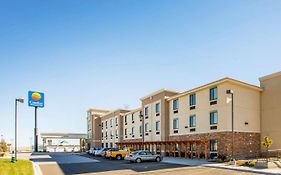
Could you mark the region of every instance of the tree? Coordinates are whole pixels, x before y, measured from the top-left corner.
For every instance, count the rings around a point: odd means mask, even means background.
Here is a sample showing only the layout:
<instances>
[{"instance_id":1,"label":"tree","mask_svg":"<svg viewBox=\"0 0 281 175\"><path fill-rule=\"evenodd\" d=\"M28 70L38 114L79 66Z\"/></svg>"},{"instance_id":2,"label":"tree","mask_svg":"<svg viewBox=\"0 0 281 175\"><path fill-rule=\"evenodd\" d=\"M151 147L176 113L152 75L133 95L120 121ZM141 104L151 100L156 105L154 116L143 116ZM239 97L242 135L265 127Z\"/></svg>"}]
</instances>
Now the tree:
<instances>
[{"instance_id":1,"label":"tree","mask_svg":"<svg viewBox=\"0 0 281 175\"><path fill-rule=\"evenodd\" d=\"M7 145L4 139L1 139L0 144L0 152L6 152L7 150Z\"/></svg>"},{"instance_id":2,"label":"tree","mask_svg":"<svg viewBox=\"0 0 281 175\"><path fill-rule=\"evenodd\" d=\"M271 139L267 136L264 137L264 142L263 140L262 144L266 150L266 157L268 163L268 151L270 147L273 143L272 139Z\"/></svg>"}]
</instances>

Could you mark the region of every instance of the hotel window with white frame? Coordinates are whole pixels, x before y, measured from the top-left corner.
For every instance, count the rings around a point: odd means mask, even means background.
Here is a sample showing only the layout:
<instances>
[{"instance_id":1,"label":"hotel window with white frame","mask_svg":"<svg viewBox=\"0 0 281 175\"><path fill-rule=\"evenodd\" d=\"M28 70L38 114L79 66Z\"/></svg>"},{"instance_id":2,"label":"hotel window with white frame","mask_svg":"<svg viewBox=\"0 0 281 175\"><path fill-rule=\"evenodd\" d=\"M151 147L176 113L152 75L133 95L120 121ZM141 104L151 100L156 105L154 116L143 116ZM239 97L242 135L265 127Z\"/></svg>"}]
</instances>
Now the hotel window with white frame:
<instances>
[{"instance_id":1,"label":"hotel window with white frame","mask_svg":"<svg viewBox=\"0 0 281 175\"><path fill-rule=\"evenodd\" d=\"M148 116L148 107L145 107L145 116Z\"/></svg>"},{"instance_id":2,"label":"hotel window with white frame","mask_svg":"<svg viewBox=\"0 0 281 175\"><path fill-rule=\"evenodd\" d=\"M142 125L140 125L139 130L140 135L142 135L143 131L142 129Z\"/></svg>"},{"instance_id":3,"label":"hotel window with white frame","mask_svg":"<svg viewBox=\"0 0 281 175\"><path fill-rule=\"evenodd\" d=\"M160 129L160 121L156 121L156 131L159 131Z\"/></svg>"},{"instance_id":4,"label":"hotel window with white frame","mask_svg":"<svg viewBox=\"0 0 281 175\"><path fill-rule=\"evenodd\" d=\"M116 136L118 136L118 130L117 128L115 132Z\"/></svg>"},{"instance_id":5,"label":"hotel window with white frame","mask_svg":"<svg viewBox=\"0 0 281 175\"><path fill-rule=\"evenodd\" d=\"M179 103L178 99L174 99L176 100L173 100L173 110L176 111L177 111L179 107Z\"/></svg>"},{"instance_id":6,"label":"hotel window with white frame","mask_svg":"<svg viewBox=\"0 0 281 175\"><path fill-rule=\"evenodd\" d=\"M196 127L196 115L191 115L190 118L189 123L190 127Z\"/></svg>"},{"instance_id":7,"label":"hotel window with white frame","mask_svg":"<svg viewBox=\"0 0 281 175\"><path fill-rule=\"evenodd\" d=\"M110 125L112 128L112 119L110 119Z\"/></svg>"},{"instance_id":8,"label":"hotel window with white frame","mask_svg":"<svg viewBox=\"0 0 281 175\"><path fill-rule=\"evenodd\" d=\"M135 134L134 129L135 131L135 127L132 127L131 132L132 136L133 135Z\"/></svg>"},{"instance_id":9,"label":"hotel window with white frame","mask_svg":"<svg viewBox=\"0 0 281 175\"><path fill-rule=\"evenodd\" d=\"M131 116L131 120L134 121L134 112Z\"/></svg>"},{"instance_id":10,"label":"hotel window with white frame","mask_svg":"<svg viewBox=\"0 0 281 175\"><path fill-rule=\"evenodd\" d=\"M217 152L218 150L218 141L216 140L210 140L210 151L213 152Z\"/></svg>"},{"instance_id":11,"label":"hotel window with white frame","mask_svg":"<svg viewBox=\"0 0 281 175\"><path fill-rule=\"evenodd\" d=\"M125 128L125 136L127 136L127 128Z\"/></svg>"},{"instance_id":12,"label":"hotel window with white frame","mask_svg":"<svg viewBox=\"0 0 281 175\"><path fill-rule=\"evenodd\" d=\"M179 129L179 120L180 119L177 118L173 119L173 129Z\"/></svg>"},{"instance_id":13,"label":"hotel window with white frame","mask_svg":"<svg viewBox=\"0 0 281 175\"><path fill-rule=\"evenodd\" d=\"M217 111L213 111L211 112L210 113L210 125L217 125L218 123L218 112Z\"/></svg>"},{"instance_id":14,"label":"hotel window with white frame","mask_svg":"<svg viewBox=\"0 0 281 175\"><path fill-rule=\"evenodd\" d=\"M155 107L156 107L156 114L159 114L160 112L160 103L157 103Z\"/></svg>"},{"instance_id":15,"label":"hotel window with white frame","mask_svg":"<svg viewBox=\"0 0 281 175\"><path fill-rule=\"evenodd\" d=\"M148 123L145 123L145 132L148 132L149 130L149 128Z\"/></svg>"},{"instance_id":16,"label":"hotel window with white frame","mask_svg":"<svg viewBox=\"0 0 281 175\"><path fill-rule=\"evenodd\" d=\"M216 101L218 97L217 87L213 87L215 88L211 88L210 91L210 101Z\"/></svg>"},{"instance_id":17,"label":"hotel window with white frame","mask_svg":"<svg viewBox=\"0 0 281 175\"><path fill-rule=\"evenodd\" d=\"M190 106L195 106L196 104L196 94L191 94L189 97Z\"/></svg>"},{"instance_id":18,"label":"hotel window with white frame","mask_svg":"<svg viewBox=\"0 0 281 175\"><path fill-rule=\"evenodd\" d=\"M124 118L125 124L126 126L127 123L127 116L126 114Z\"/></svg>"},{"instance_id":19,"label":"hotel window with white frame","mask_svg":"<svg viewBox=\"0 0 281 175\"><path fill-rule=\"evenodd\" d=\"M118 118L116 116L115 121L116 125L118 125Z\"/></svg>"}]
</instances>

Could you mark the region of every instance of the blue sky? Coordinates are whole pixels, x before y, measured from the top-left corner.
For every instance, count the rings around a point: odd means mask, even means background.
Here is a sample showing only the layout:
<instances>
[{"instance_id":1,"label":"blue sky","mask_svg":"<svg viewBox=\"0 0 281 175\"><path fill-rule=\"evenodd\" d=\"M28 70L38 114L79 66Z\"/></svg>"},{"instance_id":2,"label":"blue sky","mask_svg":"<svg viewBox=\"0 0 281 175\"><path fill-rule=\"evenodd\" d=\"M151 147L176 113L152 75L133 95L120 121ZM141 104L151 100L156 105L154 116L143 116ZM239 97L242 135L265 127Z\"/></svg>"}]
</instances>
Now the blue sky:
<instances>
[{"instance_id":1,"label":"blue sky","mask_svg":"<svg viewBox=\"0 0 281 175\"><path fill-rule=\"evenodd\" d=\"M28 90L35 90L45 92L46 107L39 110L39 132L86 132L86 110L91 107L111 109L127 106L131 108L139 107L140 103L139 98L161 88L166 88L183 91L218 79L227 76L258 85L258 77L281 70L281 1L263 0L219 1L195 0L191 1L181 0L122 0L118 1L114 0L79 0L19 1L1 0L0 5L0 107L0 133L9 142L13 139L14 121L14 99L19 96L26 99ZM26 103L19 106L19 145L28 145L33 134L34 122L34 109L28 107Z\"/></svg>"}]
</instances>

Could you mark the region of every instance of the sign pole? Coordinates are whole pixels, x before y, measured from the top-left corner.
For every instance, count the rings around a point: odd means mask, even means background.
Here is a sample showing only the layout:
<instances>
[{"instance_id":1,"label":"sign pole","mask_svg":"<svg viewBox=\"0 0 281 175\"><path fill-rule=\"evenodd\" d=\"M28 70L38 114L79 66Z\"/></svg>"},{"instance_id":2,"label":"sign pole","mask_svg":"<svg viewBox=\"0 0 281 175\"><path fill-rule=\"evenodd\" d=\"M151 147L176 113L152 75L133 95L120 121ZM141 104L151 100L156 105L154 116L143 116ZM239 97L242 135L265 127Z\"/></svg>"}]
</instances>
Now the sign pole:
<instances>
[{"instance_id":1,"label":"sign pole","mask_svg":"<svg viewBox=\"0 0 281 175\"><path fill-rule=\"evenodd\" d=\"M35 121L34 136L34 152L38 152L38 135L37 120L37 107L35 107Z\"/></svg>"},{"instance_id":2,"label":"sign pole","mask_svg":"<svg viewBox=\"0 0 281 175\"><path fill-rule=\"evenodd\" d=\"M38 132L37 121L38 123L37 118L37 111L38 107L41 108L45 107L44 106L44 93L33 91L29 91L28 94L28 104L30 107L34 107L35 111L35 119L34 136L34 152L38 152Z\"/></svg>"}]
</instances>

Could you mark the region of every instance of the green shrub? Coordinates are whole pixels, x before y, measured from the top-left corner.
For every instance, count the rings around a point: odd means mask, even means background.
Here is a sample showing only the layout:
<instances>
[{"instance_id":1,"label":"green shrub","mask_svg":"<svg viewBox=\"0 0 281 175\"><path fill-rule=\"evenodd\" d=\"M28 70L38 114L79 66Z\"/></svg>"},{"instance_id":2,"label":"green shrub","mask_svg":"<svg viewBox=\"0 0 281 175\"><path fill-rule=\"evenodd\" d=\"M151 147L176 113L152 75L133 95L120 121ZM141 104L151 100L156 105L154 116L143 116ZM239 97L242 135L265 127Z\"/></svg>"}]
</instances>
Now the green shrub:
<instances>
[{"instance_id":1,"label":"green shrub","mask_svg":"<svg viewBox=\"0 0 281 175\"><path fill-rule=\"evenodd\" d=\"M253 161L247 161L245 164L245 166L252 167L254 167L256 163Z\"/></svg>"}]
</instances>

